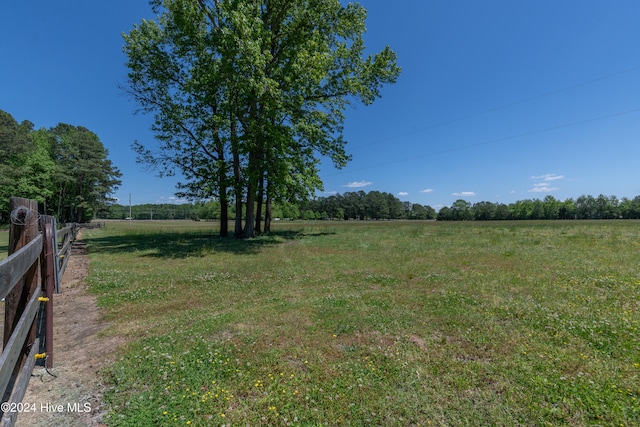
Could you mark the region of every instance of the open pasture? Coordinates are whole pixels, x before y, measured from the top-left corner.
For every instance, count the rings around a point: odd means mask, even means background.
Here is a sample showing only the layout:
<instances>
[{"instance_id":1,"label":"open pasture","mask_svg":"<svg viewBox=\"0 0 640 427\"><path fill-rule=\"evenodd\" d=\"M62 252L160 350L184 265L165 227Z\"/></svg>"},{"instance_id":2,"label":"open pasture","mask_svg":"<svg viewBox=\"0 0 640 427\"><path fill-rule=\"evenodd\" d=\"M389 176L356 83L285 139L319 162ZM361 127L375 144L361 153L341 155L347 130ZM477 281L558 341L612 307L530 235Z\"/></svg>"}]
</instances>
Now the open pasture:
<instances>
[{"instance_id":1,"label":"open pasture","mask_svg":"<svg viewBox=\"0 0 640 427\"><path fill-rule=\"evenodd\" d=\"M220 240L210 223L108 223L106 228L83 231L91 256L89 282L110 327L108 334L123 335L130 341L104 375L110 412L104 423L110 426L199 425L242 425L527 426L640 425L640 223L634 221L439 223L433 222L346 222L274 223L274 234L246 241Z\"/></svg>"}]
</instances>

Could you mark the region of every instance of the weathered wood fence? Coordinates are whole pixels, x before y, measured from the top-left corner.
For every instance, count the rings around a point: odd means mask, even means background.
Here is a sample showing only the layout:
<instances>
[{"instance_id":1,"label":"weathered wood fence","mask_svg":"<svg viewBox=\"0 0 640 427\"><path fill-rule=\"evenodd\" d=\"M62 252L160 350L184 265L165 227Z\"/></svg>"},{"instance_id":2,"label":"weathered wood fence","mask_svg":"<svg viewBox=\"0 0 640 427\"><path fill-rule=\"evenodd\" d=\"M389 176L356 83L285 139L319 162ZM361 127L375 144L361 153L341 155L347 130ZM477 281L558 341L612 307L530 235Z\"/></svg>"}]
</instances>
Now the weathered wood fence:
<instances>
[{"instance_id":1,"label":"weathered wood fence","mask_svg":"<svg viewBox=\"0 0 640 427\"><path fill-rule=\"evenodd\" d=\"M53 294L60 291L60 281L66 267L71 250L71 245L76 236L77 228L74 224L57 231L56 220L50 216L39 215L37 201L21 198L10 198L11 223L9 233L9 256L0 262L0 298L5 298L5 309L3 349L0 359L0 396L3 396L1 409L14 407L22 401L37 359L44 359L44 366L50 369L53 365ZM13 426L19 411L0 411L2 426ZM45 327L36 333L36 315L44 305L44 314L37 322Z\"/></svg>"}]
</instances>

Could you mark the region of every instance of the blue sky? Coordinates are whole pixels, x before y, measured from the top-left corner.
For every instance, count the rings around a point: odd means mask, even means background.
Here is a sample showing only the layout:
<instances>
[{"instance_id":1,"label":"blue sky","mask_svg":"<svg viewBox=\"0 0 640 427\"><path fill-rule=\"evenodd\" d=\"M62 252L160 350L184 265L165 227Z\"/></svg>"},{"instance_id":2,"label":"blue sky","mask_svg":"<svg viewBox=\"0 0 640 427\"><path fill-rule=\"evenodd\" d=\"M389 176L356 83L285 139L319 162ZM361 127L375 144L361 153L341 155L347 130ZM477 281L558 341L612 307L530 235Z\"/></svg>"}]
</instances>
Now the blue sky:
<instances>
[{"instance_id":1,"label":"blue sky","mask_svg":"<svg viewBox=\"0 0 640 427\"><path fill-rule=\"evenodd\" d=\"M593 1L525 0L402 0L392 3L380 0L364 0L360 2L368 11L366 42L369 52L376 52L388 44L396 53L403 72L396 84L383 88L382 97L369 107L354 103L347 109L344 134L353 160L344 170L336 170L328 163L321 165L326 195L361 190L386 191L408 201L439 207L451 205L455 200L509 202L551 195L562 200L584 194L632 197L640 194L640 2L633 0ZM117 86L127 80L121 35L142 19L153 17L146 1L116 0L105 2L66 0L62 2L32 1L4 2L0 7L0 107L19 121L30 120L37 127L51 127L61 122L88 127L98 135L123 175L123 183L115 195L126 205L130 193L134 204L174 202L174 179L160 179L137 164L130 146L136 140L153 147L150 116L135 115L136 106Z\"/></svg>"}]
</instances>

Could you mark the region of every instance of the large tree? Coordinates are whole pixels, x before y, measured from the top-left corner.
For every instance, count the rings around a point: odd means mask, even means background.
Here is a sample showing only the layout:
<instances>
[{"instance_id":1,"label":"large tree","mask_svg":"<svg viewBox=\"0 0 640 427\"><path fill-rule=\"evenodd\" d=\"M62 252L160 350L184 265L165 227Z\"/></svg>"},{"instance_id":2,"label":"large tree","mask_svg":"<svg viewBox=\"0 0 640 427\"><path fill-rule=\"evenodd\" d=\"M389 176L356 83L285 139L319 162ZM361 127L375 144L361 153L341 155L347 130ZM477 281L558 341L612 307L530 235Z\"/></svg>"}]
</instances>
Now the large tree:
<instances>
[{"instance_id":1,"label":"large tree","mask_svg":"<svg viewBox=\"0 0 640 427\"><path fill-rule=\"evenodd\" d=\"M108 153L96 134L85 128L64 124L60 124L49 130L42 128L35 131L33 123L26 121L18 124L9 113L0 110L0 200L5 200L0 211L0 221L6 221L8 213L6 209L8 198L15 196L37 200L41 205L45 213L56 214L60 222L72 221L81 222L90 220L97 211L113 201L110 196L120 183L120 173L107 157Z\"/></svg>"},{"instance_id":2,"label":"large tree","mask_svg":"<svg viewBox=\"0 0 640 427\"><path fill-rule=\"evenodd\" d=\"M19 196L37 199L43 201L39 194L31 191L23 193L26 189L32 190L34 186L30 185L34 176L26 165L31 149L33 124L27 120L19 124L8 112L0 110L0 220L5 223L8 218L8 201L10 197Z\"/></svg>"},{"instance_id":3,"label":"large tree","mask_svg":"<svg viewBox=\"0 0 640 427\"><path fill-rule=\"evenodd\" d=\"M96 134L88 129L81 126L74 126L60 123L49 131L55 138L54 149L54 155L58 168L55 191L51 205L61 221L83 222L92 218L97 210L109 203L114 201L109 195L120 183L121 174L108 158L108 152L105 148Z\"/></svg>"},{"instance_id":4,"label":"large tree","mask_svg":"<svg viewBox=\"0 0 640 427\"><path fill-rule=\"evenodd\" d=\"M235 236L253 236L264 208L268 232L271 201L294 202L308 197L323 187L317 171L320 156L328 156L336 167L343 167L349 159L342 134L345 107L354 99L369 104L379 97L381 85L395 81L400 71L395 62L395 54L387 47L375 55L365 56L363 38L366 11L357 4L342 5L339 0L156 0L151 2L157 20L142 22L124 36L129 70L127 90L144 111L155 115L154 129L160 143L156 149L134 144L140 161L158 168L161 175L174 173L177 168L186 179L178 185L182 195L195 199L217 198L220 202L221 235L226 235L226 201L233 199L236 204ZM243 227L240 221L244 201L246 221Z\"/></svg>"}]
</instances>

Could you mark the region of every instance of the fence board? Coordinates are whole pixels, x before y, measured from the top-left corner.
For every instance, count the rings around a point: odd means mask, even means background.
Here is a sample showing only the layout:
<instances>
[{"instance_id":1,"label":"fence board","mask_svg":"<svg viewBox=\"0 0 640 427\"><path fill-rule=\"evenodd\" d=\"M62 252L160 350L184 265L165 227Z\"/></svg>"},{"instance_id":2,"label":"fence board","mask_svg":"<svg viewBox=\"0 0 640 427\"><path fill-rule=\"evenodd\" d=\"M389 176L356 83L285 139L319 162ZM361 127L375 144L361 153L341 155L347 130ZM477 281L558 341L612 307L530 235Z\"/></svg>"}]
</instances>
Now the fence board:
<instances>
[{"instance_id":1,"label":"fence board","mask_svg":"<svg viewBox=\"0 0 640 427\"><path fill-rule=\"evenodd\" d=\"M5 298L16 284L24 275L37 259L40 254L42 245L42 236L38 235L37 237L22 248L0 262L0 298Z\"/></svg>"},{"instance_id":2,"label":"fence board","mask_svg":"<svg viewBox=\"0 0 640 427\"><path fill-rule=\"evenodd\" d=\"M71 252L71 243L75 239L77 226L74 224L56 232L56 219L45 215L39 217L36 201L20 198L10 198L10 205L12 221L9 236L9 256L0 262L0 298L5 297L4 347L0 359L0 395L3 401L9 396L9 403L18 403L22 401L32 372L35 365L35 355L39 350L41 339L45 347L46 358L45 367L52 367L53 355L53 299L54 287L59 293L59 283ZM35 337L35 320L41 303L39 299L44 289L38 289L37 271L39 265L40 271L41 287L45 288L48 301L45 316L45 336L40 338ZM3 414L0 409L0 426L13 426L16 421L17 412ZM38 231L38 218L40 219L42 234ZM58 237L62 247L58 248Z\"/></svg>"},{"instance_id":3,"label":"fence board","mask_svg":"<svg viewBox=\"0 0 640 427\"><path fill-rule=\"evenodd\" d=\"M15 253L39 236L39 218L37 201L21 198L12 198L8 201L11 214L11 225L9 231L9 254ZM3 345L6 346L10 337L27 305L31 295L35 294L38 285L37 274L38 266L35 262L5 297L5 303ZM20 366L28 350L26 345L34 341L37 336L34 323L20 358ZM14 375L18 374L17 366Z\"/></svg>"},{"instance_id":4,"label":"fence board","mask_svg":"<svg viewBox=\"0 0 640 427\"><path fill-rule=\"evenodd\" d=\"M13 372L14 367L21 353L26 338L29 333L39 307L40 302L38 300L41 294L40 292L34 292L16 326L13 333L9 339L0 357L0 396L4 394Z\"/></svg>"},{"instance_id":5,"label":"fence board","mask_svg":"<svg viewBox=\"0 0 640 427\"><path fill-rule=\"evenodd\" d=\"M60 293L59 284L66 268L71 251L71 246L75 236L76 226L75 225L68 226L58 231L56 235L56 241L61 243L61 248L58 250L56 245L57 254L56 259L56 292Z\"/></svg>"},{"instance_id":6,"label":"fence board","mask_svg":"<svg viewBox=\"0 0 640 427\"><path fill-rule=\"evenodd\" d=\"M75 225L69 225L57 231L57 236L59 240L60 241L65 242L66 240L70 240L68 236L73 235L73 230L75 227Z\"/></svg>"},{"instance_id":7,"label":"fence board","mask_svg":"<svg viewBox=\"0 0 640 427\"><path fill-rule=\"evenodd\" d=\"M11 403L20 403L24 397L31 376L36 362L35 356L39 347L39 339L36 339L30 351L27 359L15 384L13 392L8 402L11 408ZM6 416L2 418L2 427L10 427L14 426L19 412L15 411L4 415ZM34 406L37 403L33 402Z\"/></svg>"}]
</instances>

